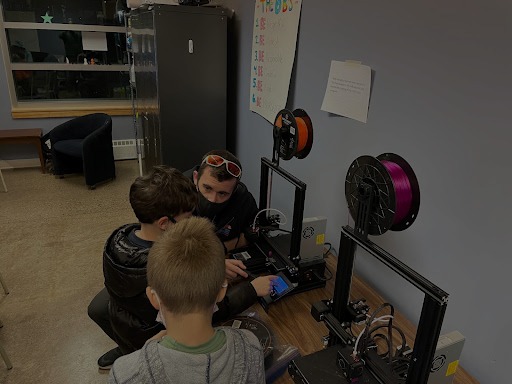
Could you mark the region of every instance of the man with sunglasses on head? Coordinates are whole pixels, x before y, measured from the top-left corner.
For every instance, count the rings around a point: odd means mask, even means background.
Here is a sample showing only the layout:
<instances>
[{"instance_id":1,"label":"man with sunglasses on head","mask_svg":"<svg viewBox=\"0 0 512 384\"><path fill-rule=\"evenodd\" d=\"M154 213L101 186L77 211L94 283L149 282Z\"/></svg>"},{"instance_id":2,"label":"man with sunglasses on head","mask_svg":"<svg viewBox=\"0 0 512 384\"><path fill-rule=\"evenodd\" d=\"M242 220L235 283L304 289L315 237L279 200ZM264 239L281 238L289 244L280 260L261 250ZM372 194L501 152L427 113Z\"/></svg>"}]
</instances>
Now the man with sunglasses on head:
<instances>
[{"instance_id":1,"label":"man with sunglasses on head","mask_svg":"<svg viewBox=\"0 0 512 384\"><path fill-rule=\"evenodd\" d=\"M217 235L223 244L226 254L233 249L249 245L248 234L258 210L254 197L240 180L242 175L242 169L240 161L230 152L226 150L212 150L203 156L201 163L192 169L184 173L192 179L198 191L199 202L195 211L196 215L210 219L215 226ZM230 288L223 303L214 315L214 320L228 317L244 310L254 303L258 296L266 296L272 288L272 281L277 277L272 275L259 277L251 281L245 281ZM247 278L246 268L242 261L226 258L226 273L229 278L233 279L239 276Z\"/></svg>"},{"instance_id":2,"label":"man with sunglasses on head","mask_svg":"<svg viewBox=\"0 0 512 384\"><path fill-rule=\"evenodd\" d=\"M210 219L216 227L217 235L223 243L227 251L247 245L247 241L244 232L248 230L258 210L254 197L240 180L242 173L241 165L239 161L233 154L226 150L214 150L209 152L204 156L200 165L195 167L192 171L185 172L185 175L191 176L194 183L199 193L199 203L196 211L197 215Z\"/></svg>"}]
</instances>

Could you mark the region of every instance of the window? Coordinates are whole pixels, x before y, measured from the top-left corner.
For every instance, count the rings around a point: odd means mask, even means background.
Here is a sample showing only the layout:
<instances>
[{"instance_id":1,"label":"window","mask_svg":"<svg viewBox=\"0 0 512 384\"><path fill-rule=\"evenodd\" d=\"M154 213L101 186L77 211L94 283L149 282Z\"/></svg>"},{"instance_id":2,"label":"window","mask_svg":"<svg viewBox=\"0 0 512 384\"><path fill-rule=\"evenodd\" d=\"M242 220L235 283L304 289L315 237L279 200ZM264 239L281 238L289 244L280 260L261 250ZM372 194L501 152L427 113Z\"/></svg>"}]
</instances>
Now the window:
<instances>
[{"instance_id":1,"label":"window","mask_svg":"<svg viewBox=\"0 0 512 384\"><path fill-rule=\"evenodd\" d=\"M13 117L44 117L45 111L52 116L70 116L83 113L88 110L107 111L112 114L131 114L131 100L129 60L126 44L127 29L125 25L123 0L2 0L1 21L2 25L0 38L12 106Z\"/></svg>"}]
</instances>

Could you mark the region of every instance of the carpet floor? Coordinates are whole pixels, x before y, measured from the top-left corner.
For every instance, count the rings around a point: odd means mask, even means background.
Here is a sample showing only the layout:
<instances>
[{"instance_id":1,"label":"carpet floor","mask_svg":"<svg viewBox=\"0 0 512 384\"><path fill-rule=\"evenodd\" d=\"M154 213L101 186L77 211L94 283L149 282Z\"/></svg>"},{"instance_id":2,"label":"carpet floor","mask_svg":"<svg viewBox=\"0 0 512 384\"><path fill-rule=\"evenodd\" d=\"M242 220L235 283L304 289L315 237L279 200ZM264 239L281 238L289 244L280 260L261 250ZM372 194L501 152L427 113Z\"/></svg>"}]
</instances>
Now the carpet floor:
<instances>
[{"instance_id":1,"label":"carpet floor","mask_svg":"<svg viewBox=\"0 0 512 384\"><path fill-rule=\"evenodd\" d=\"M108 374L97 369L97 358L115 345L87 315L87 307L90 301L103 286L102 261L102 249L107 238L113 230L124 223L137 222L128 201L129 186L138 175L138 163L134 160L116 161L116 180L97 186L96 190L89 190L82 175L70 175L61 180L49 174L43 174L36 168L2 170L8 191L4 192L0 185L0 271L10 292L6 295L0 287L0 319L4 325L0 330L0 343L6 351L14 368L8 371L0 360L0 383L47 383L60 384L89 383L106 383Z\"/></svg>"}]
</instances>

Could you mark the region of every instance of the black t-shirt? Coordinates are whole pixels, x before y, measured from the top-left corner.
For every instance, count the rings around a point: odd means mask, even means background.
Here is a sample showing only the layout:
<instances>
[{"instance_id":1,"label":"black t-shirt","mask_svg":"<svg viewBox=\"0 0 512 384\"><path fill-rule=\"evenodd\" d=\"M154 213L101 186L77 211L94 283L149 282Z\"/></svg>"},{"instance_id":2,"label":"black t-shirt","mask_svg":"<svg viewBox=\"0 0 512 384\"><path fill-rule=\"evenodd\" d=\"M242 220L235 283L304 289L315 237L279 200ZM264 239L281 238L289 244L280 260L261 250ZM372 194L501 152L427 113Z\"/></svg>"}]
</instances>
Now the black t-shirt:
<instances>
[{"instance_id":1,"label":"black t-shirt","mask_svg":"<svg viewBox=\"0 0 512 384\"><path fill-rule=\"evenodd\" d=\"M252 224L257 213L258 209L256 202L253 196L242 182L239 182L235 188L226 205L222 211L213 217L206 217L212 221L216 228L216 233L222 242L239 237L241 233L245 233ZM183 173L193 180L193 171L199 169L199 165L190 170Z\"/></svg>"}]
</instances>

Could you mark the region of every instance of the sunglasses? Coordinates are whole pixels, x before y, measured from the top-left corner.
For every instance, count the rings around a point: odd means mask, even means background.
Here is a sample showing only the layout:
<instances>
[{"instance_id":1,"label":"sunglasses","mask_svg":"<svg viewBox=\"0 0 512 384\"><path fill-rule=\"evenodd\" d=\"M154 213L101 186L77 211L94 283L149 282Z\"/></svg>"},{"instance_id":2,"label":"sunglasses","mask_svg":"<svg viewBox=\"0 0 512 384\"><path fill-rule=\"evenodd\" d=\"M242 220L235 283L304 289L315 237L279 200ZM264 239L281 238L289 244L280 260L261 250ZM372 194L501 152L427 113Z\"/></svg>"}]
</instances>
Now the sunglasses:
<instances>
[{"instance_id":1,"label":"sunglasses","mask_svg":"<svg viewBox=\"0 0 512 384\"><path fill-rule=\"evenodd\" d=\"M208 155L202 162L214 167L219 167L224 164L226 165L226 169L228 173L236 178L240 178L242 172L240 167L235 163L231 161L225 159L221 156L217 155Z\"/></svg>"}]
</instances>

